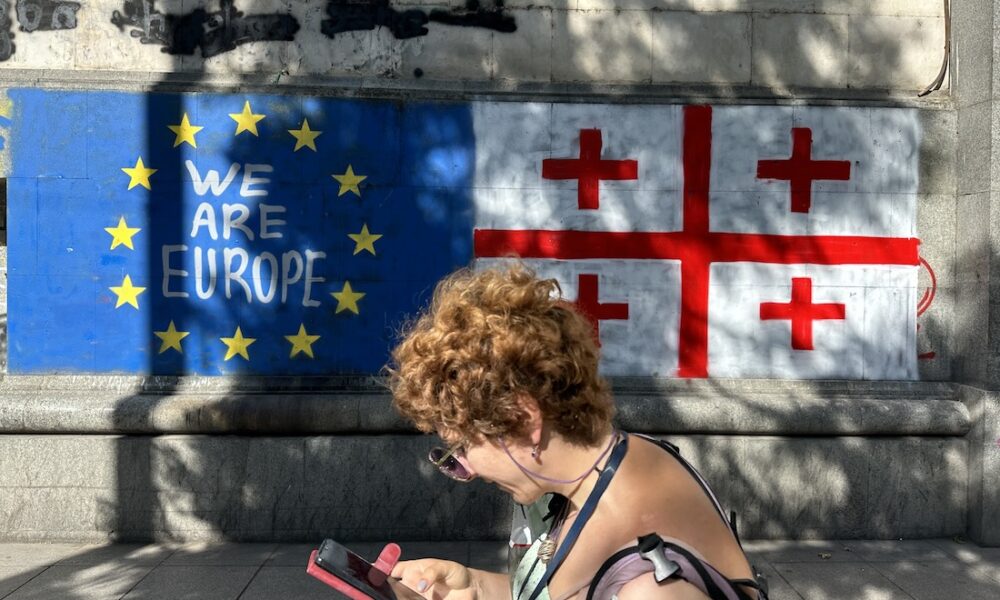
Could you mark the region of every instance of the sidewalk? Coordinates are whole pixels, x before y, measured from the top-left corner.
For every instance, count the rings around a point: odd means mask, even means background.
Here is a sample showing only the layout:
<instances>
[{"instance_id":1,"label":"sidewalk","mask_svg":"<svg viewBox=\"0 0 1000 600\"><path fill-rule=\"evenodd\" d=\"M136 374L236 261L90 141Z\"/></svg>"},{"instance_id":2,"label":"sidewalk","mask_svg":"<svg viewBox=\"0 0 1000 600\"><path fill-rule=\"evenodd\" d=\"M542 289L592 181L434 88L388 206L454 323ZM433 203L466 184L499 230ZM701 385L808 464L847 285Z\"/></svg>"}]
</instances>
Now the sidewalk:
<instances>
[{"instance_id":1,"label":"sidewalk","mask_svg":"<svg viewBox=\"0 0 1000 600\"><path fill-rule=\"evenodd\" d=\"M128 544L104 545L2 543L0 547L0 599L129 600L237 600L332 600L340 596L303 572L312 544ZM981 548L971 543L951 540L926 540L918 541L886 541L746 542L745 547L769 578L772 600L995 600L1000 597L1000 548ZM437 556L492 570L506 570L506 547L504 543L484 542L409 543L402 543L404 558ZM375 543L349 544L365 557L372 558L381 547Z\"/></svg>"}]
</instances>

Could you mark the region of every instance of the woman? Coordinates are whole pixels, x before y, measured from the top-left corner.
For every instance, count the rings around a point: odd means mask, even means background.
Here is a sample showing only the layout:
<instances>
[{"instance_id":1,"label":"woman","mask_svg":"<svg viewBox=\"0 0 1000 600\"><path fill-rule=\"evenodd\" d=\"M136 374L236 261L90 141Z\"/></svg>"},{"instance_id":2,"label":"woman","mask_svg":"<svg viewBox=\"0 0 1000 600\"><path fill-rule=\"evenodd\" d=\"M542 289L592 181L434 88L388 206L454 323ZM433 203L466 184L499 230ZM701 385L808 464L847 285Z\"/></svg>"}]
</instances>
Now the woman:
<instances>
[{"instance_id":1,"label":"woman","mask_svg":"<svg viewBox=\"0 0 1000 600\"><path fill-rule=\"evenodd\" d=\"M540 279L521 264L505 269L457 272L437 285L430 308L413 326L393 353L390 382L396 408L422 431L436 433L447 447L433 449L430 459L448 476L464 482L479 478L498 486L524 507L535 539L511 576L471 569L451 561L428 559L399 562L392 574L427 599L540 600L763 599L740 544L707 487L671 446L614 429L614 407L607 383L598 375L599 352L592 325L567 302L560 299L556 281Z\"/></svg>"}]
</instances>

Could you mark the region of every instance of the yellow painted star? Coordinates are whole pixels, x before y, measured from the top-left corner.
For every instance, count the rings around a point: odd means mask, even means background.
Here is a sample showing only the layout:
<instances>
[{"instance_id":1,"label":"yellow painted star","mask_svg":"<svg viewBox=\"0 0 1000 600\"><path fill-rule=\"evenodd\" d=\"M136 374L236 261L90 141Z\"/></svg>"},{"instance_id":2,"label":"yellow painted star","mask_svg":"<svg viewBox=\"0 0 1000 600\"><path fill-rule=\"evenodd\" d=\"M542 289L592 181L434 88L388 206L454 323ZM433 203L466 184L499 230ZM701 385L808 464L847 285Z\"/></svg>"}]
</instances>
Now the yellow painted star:
<instances>
[{"instance_id":1,"label":"yellow painted star","mask_svg":"<svg viewBox=\"0 0 1000 600\"><path fill-rule=\"evenodd\" d=\"M131 279L129 275L125 275L121 286L113 286L109 288L117 297L116 309L127 303L131 305L136 309L139 310L138 299L138 295L142 293L147 288L133 286Z\"/></svg>"},{"instance_id":2,"label":"yellow painted star","mask_svg":"<svg viewBox=\"0 0 1000 600\"><path fill-rule=\"evenodd\" d=\"M315 131L310 129L307 119L304 119L301 128L296 130L287 130L297 140L293 151L297 151L303 147L307 147L317 152L315 142L316 138L323 133L320 131Z\"/></svg>"},{"instance_id":3,"label":"yellow painted star","mask_svg":"<svg viewBox=\"0 0 1000 600\"><path fill-rule=\"evenodd\" d=\"M147 168L144 164L141 156L137 159L136 166L129 168L128 166L120 169L128 175L130 179L128 190L132 189L138 185L140 185L151 191L150 176L155 173L158 169Z\"/></svg>"},{"instance_id":4,"label":"yellow painted star","mask_svg":"<svg viewBox=\"0 0 1000 600\"><path fill-rule=\"evenodd\" d=\"M359 198L361 195L360 190L358 186L360 182L367 178L367 176L359 175L355 174L351 165L349 165L345 173L341 175L330 175L340 183L338 197L343 195L349 191L355 193Z\"/></svg>"},{"instance_id":5,"label":"yellow painted star","mask_svg":"<svg viewBox=\"0 0 1000 600\"><path fill-rule=\"evenodd\" d=\"M227 361L238 354L246 360L250 360L247 350L250 345L257 340L254 338L244 338L240 328L241 327L237 327L234 337L228 338L223 337L219 339L229 348L223 360Z\"/></svg>"},{"instance_id":6,"label":"yellow painted star","mask_svg":"<svg viewBox=\"0 0 1000 600\"><path fill-rule=\"evenodd\" d=\"M142 229L138 228L132 228L128 227L124 217L122 215L116 227L108 227L104 228L113 238L111 244L110 249L114 249L120 245L123 245L130 249L135 250L132 241L132 237Z\"/></svg>"},{"instance_id":7,"label":"yellow painted star","mask_svg":"<svg viewBox=\"0 0 1000 600\"><path fill-rule=\"evenodd\" d=\"M249 101L245 101L244 107L242 113L230 113L229 116L238 124L234 135L238 136L242 132L247 131L251 133L255 136L258 136L257 123L266 117L264 114L254 114L251 109Z\"/></svg>"},{"instance_id":8,"label":"yellow painted star","mask_svg":"<svg viewBox=\"0 0 1000 600\"><path fill-rule=\"evenodd\" d=\"M365 296L366 293L354 292L350 285L349 281L345 281L343 288L340 292L331 292L331 294L338 302L335 315L345 310L349 310L355 314L359 314L358 301Z\"/></svg>"},{"instance_id":9,"label":"yellow painted star","mask_svg":"<svg viewBox=\"0 0 1000 600\"><path fill-rule=\"evenodd\" d=\"M12 116L13 108L13 103L10 99L4 98L0 98L0 117L8 118L9 120Z\"/></svg>"},{"instance_id":10,"label":"yellow painted star","mask_svg":"<svg viewBox=\"0 0 1000 600\"><path fill-rule=\"evenodd\" d=\"M348 237L355 241L356 245L353 254L355 255L359 253L363 250L369 251L372 255L376 255L374 247L374 242L383 237L381 234L370 234L366 224L363 224L361 232L357 234L348 234Z\"/></svg>"},{"instance_id":11,"label":"yellow painted star","mask_svg":"<svg viewBox=\"0 0 1000 600\"><path fill-rule=\"evenodd\" d=\"M163 341L158 353L161 354L172 348L183 355L183 350L181 346L181 340L188 336L190 332L180 331L176 330L174 322L171 320L166 331L154 331L155 335Z\"/></svg>"},{"instance_id":12,"label":"yellow painted star","mask_svg":"<svg viewBox=\"0 0 1000 600\"><path fill-rule=\"evenodd\" d=\"M297 353L304 352L309 358L315 358L312 349L312 344L322 336L316 335L308 335L303 324L301 324L297 334L284 336L292 345L290 357L294 357Z\"/></svg>"},{"instance_id":13,"label":"yellow painted star","mask_svg":"<svg viewBox=\"0 0 1000 600\"><path fill-rule=\"evenodd\" d=\"M187 113L185 112L182 117L182 122L178 125L168 125L169 129L176 134L175 142L172 147L176 147L183 143L188 143L193 147L197 148L195 134L202 130L203 126L195 126L190 123Z\"/></svg>"}]
</instances>

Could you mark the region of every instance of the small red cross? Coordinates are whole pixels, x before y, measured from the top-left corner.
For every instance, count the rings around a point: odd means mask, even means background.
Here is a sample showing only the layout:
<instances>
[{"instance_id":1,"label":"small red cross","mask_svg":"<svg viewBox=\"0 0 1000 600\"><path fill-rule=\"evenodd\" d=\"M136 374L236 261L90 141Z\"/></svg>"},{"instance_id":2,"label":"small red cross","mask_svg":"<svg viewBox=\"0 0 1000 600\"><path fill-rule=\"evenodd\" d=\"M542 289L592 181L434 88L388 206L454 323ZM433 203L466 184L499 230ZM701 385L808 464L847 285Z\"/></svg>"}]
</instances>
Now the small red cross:
<instances>
[{"instance_id":1,"label":"small red cross","mask_svg":"<svg viewBox=\"0 0 1000 600\"><path fill-rule=\"evenodd\" d=\"M812 132L810 128L792 128L793 146L791 158L784 160L758 160L757 179L773 179L790 181L791 195L791 212L809 213L811 204L811 192L812 182L816 180L850 180L851 161L841 161L827 160L815 161L811 159Z\"/></svg>"},{"instance_id":2,"label":"small red cross","mask_svg":"<svg viewBox=\"0 0 1000 600\"><path fill-rule=\"evenodd\" d=\"M812 282L810 278L792 278L792 297L790 303L779 303L769 302L760 304L760 320L791 319L792 348L798 350L813 350L813 321L823 319L845 319L846 312L844 304L831 303L821 304L812 304Z\"/></svg>"},{"instance_id":3,"label":"small red cross","mask_svg":"<svg viewBox=\"0 0 1000 600\"><path fill-rule=\"evenodd\" d=\"M578 308L592 323L595 337L600 347L600 320L628 320L628 303L616 303L600 304L598 298L598 276L594 274L580 274L578 278L578 296L575 304Z\"/></svg>"},{"instance_id":4,"label":"small red cross","mask_svg":"<svg viewBox=\"0 0 1000 600\"><path fill-rule=\"evenodd\" d=\"M638 164L636 160L601 160L602 144L602 133L600 129L580 129L580 157L576 159L544 159L542 163L542 177L546 179L562 180L567 179L578 179L578 209L599 209L599 181L604 180L634 180L638 178Z\"/></svg>"}]
</instances>

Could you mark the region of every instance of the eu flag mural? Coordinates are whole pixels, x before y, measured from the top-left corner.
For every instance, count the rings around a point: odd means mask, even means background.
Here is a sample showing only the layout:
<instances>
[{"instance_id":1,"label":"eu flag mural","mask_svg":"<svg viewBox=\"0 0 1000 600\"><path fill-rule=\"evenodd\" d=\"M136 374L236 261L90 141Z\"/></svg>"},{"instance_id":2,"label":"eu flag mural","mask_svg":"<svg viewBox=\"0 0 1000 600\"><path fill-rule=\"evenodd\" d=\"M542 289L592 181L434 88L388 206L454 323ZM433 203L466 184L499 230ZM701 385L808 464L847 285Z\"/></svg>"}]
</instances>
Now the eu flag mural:
<instances>
[{"instance_id":1,"label":"eu flag mural","mask_svg":"<svg viewBox=\"0 0 1000 600\"><path fill-rule=\"evenodd\" d=\"M9 181L9 263L10 371L24 373L50 372L248 374L374 373L382 366L403 319L424 304L439 277L471 260L472 225L469 195L475 162L471 120L467 106L443 104L421 105L253 95L188 94L184 95L14 90L7 92L16 110Z\"/></svg>"},{"instance_id":2,"label":"eu flag mural","mask_svg":"<svg viewBox=\"0 0 1000 600\"><path fill-rule=\"evenodd\" d=\"M559 286L590 320L602 347L601 372L612 376L915 379L919 360L935 360L934 348L918 348L917 320L935 299L934 266L920 256L917 226L921 125L913 109L857 107L627 105L574 103L358 101L289 96L80 92L10 90L0 106L0 168L9 182L9 367L15 373L289 374L375 373L382 367L403 321L425 304L436 281L459 266L489 267L516 255ZM931 285L919 288L921 268Z\"/></svg>"}]
</instances>

